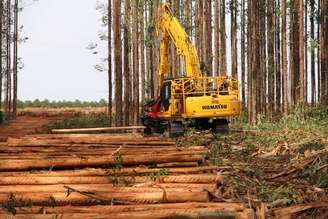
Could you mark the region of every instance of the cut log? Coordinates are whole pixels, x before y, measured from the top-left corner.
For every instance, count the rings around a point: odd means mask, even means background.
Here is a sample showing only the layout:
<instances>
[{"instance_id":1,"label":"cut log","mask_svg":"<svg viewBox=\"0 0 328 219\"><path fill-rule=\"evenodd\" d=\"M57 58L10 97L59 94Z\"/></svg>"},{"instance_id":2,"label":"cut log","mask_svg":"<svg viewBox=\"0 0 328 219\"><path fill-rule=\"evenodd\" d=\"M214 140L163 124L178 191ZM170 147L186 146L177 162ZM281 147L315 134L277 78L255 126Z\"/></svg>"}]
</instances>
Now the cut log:
<instances>
[{"instance_id":1,"label":"cut log","mask_svg":"<svg viewBox=\"0 0 328 219\"><path fill-rule=\"evenodd\" d=\"M113 156L109 157L91 157L88 159L85 158L71 157L68 159L56 158L39 160L41 159L22 159L18 160L14 159L1 159L0 166L0 171L21 170L28 170L58 167L68 167L72 168L77 167L87 167L109 165L119 164L126 165L130 165L153 164L167 162L201 162L205 157L201 155L172 155L168 154L166 155L154 155L150 156L144 155L140 155L136 156L132 155L121 156L122 160L118 161Z\"/></svg>"},{"instance_id":2,"label":"cut log","mask_svg":"<svg viewBox=\"0 0 328 219\"><path fill-rule=\"evenodd\" d=\"M128 145L175 145L175 142L167 140L155 138L119 138L107 137L95 138L91 137L83 138L62 138L46 139L48 138L40 139L27 137L23 138L8 138L7 143L11 146L25 146L58 145L66 143L67 144L104 144L123 145L121 144Z\"/></svg>"},{"instance_id":3,"label":"cut log","mask_svg":"<svg viewBox=\"0 0 328 219\"><path fill-rule=\"evenodd\" d=\"M15 193L25 193L54 192L66 192L69 190L65 186L73 188L80 191L89 192L129 192L162 191L163 189L179 191L184 191L189 189L196 190L214 192L217 188L217 184L194 184L190 183L186 184L174 183L158 183L152 182L150 183L141 183L136 185L132 187L122 186L110 184L72 184L74 185L69 184L43 185L14 185L0 186L0 193L5 193L5 194L10 192Z\"/></svg>"},{"instance_id":4,"label":"cut log","mask_svg":"<svg viewBox=\"0 0 328 219\"><path fill-rule=\"evenodd\" d=\"M91 128L73 129L53 129L52 128L51 133L56 134L81 134L85 133L89 134L96 133L104 133L122 131L142 131L147 127L143 126L127 126L125 127L109 127Z\"/></svg>"},{"instance_id":5,"label":"cut log","mask_svg":"<svg viewBox=\"0 0 328 219\"><path fill-rule=\"evenodd\" d=\"M32 153L62 153L66 152L79 153L91 152L98 153L112 153L118 150L122 153L147 153L151 152L155 153L162 152L184 152L193 151L197 152L204 151L208 151L207 147L201 146L196 146L185 148L178 148L174 146L164 146L160 147L144 146L140 145L136 146L129 146L107 145L91 145L93 144L86 145L69 144L63 145L57 147L56 145L52 146L51 145L47 146L36 146L26 147L22 146L12 147L7 145L5 146L0 146L0 154L12 154L21 153L25 154Z\"/></svg>"},{"instance_id":6,"label":"cut log","mask_svg":"<svg viewBox=\"0 0 328 219\"><path fill-rule=\"evenodd\" d=\"M186 218L190 219L207 218L234 219L232 218L241 219L254 219L252 209L238 212L234 210L229 209L225 210L213 208L190 208L188 209L165 209L159 210L139 211L135 211L119 213L97 213L75 213L53 214L33 214L27 215L34 219L53 219L54 217L64 219L81 219L79 218L90 219L98 218L107 219L124 219L128 218L139 219L152 219L175 218ZM27 217L24 214L20 215L16 215L14 219L19 218L19 219ZM6 215L0 215L4 217Z\"/></svg>"},{"instance_id":7,"label":"cut log","mask_svg":"<svg viewBox=\"0 0 328 219\"><path fill-rule=\"evenodd\" d=\"M15 177L22 176L31 177L42 176L46 177L47 176L72 176L70 177L77 176L116 176L131 175L129 176L137 175L141 175L153 173L158 173L161 171L165 171L169 174L191 174L208 172L212 172L218 169L218 167L212 166L207 166L203 167L198 167L176 168L169 168L165 169L141 167L131 168L113 169L89 168L78 170L68 170L56 171L22 172L0 172L0 177L7 177L11 176Z\"/></svg>"},{"instance_id":8,"label":"cut log","mask_svg":"<svg viewBox=\"0 0 328 219\"><path fill-rule=\"evenodd\" d=\"M278 217L276 218L291 217L293 214L298 213L309 209L322 208L328 208L328 202L314 202L312 203L293 205L289 207L276 209L273 210L274 216Z\"/></svg>"},{"instance_id":9,"label":"cut log","mask_svg":"<svg viewBox=\"0 0 328 219\"><path fill-rule=\"evenodd\" d=\"M94 206L74 206L44 207L16 208L17 214L36 214L40 213L49 214L54 214L59 213L57 214L76 213L100 213L104 214L113 213L132 212L141 211L148 211L166 209L164 210L173 209L202 209L206 211L207 209L211 209L227 211L233 211L242 212L245 208L244 204L240 203L202 203L193 202L189 203L159 204L139 205L135 205L101 206L102 205ZM3 214L7 212L4 210L0 210L0 211Z\"/></svg>"},{"instance_id":10,"label":"cut log","mask_svg":"<svg viewBox=\"0 0 328 219\"><path fill-rule=\"evenodd\" d=\"M222 182L223 178L222 176L213 174L196 174L192 175L187 175L165 176L161 176L156 178L142 176L130 177L131 176L123 177L98 176L88 177L4 177L0 178L0 185L44 185L67 184L118 184L130 184L150 182L171 183L201 183L205 184L214 183L218 183Z\"/></svg>"},{"instance_id":11,"label":"cut log","mask_svg":"<svg viewBox=\"0 0 328 219\"><path fill-rule=\"evenodd\" d=\"M118 203L131 204L145 204L168 203L200 202L208 202L209 200L208 192L204 191L197 190L195 191L191 190L187 190L183 192L178 192L175 190L164 190L156 192L146 192L134 193L130 192L122 193L112 193L114 192L107 193L103 192L99 194L97 193L92 194L88 193L86 194L82 194L75 192L70 193L65 192L51 193L20 193L13 196L10 194L0 194L0 203L5 203L9 201L14 199L17 207L22 207L27 206L33 204L33 206L53 206L76 205L80 205L85 206L89 205L106 204Z\"/></svg>"}]
</instances>

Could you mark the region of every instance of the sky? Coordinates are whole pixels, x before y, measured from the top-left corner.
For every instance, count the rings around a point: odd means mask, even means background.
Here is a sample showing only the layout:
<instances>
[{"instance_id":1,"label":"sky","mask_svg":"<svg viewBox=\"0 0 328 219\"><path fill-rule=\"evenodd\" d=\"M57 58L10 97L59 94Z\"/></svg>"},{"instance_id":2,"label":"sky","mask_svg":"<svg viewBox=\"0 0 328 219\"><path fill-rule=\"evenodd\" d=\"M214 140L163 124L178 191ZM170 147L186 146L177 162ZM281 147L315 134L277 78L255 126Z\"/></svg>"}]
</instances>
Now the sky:
<instances>
[{"instance_id":1,"label":"sky","mask_svg":"<svg viewBox=\"0 0 328 219\"><path fill-rule=\"evenodd\" d=\"M21 44L19 48L19 55L24 63L24 67L19 73L18 91L19 99L24 100L44 99L55 100L73 100L77 99L86 101L106 99L107 95L107 79L106 72L100 72L94 69L94 65L99 63L101 58L106 56L105 48L100 48L98 55L94 55L87 48L90 43L99 42L98 35L102 27L99 13L96 9L96 0L40 0L34 3L33 0L25 0L26 7L20 14L20 25L24 25L22 37L28 37L27 42Z\"/></svg>"}]
</instances>

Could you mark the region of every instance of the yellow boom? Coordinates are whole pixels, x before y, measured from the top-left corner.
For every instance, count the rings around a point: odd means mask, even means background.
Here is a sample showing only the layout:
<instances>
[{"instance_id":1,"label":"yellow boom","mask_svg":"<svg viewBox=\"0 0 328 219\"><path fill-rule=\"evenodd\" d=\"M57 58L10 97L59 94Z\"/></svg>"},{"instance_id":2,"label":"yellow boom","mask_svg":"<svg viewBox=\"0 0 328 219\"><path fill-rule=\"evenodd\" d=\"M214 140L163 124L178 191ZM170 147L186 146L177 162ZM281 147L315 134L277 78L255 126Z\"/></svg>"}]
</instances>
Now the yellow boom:
<instances>
[{"instance_id":1,"label":"yellow boom","mask_svg":"<svg viewBox=\"0 0 328 219\"><path fill-rule=\"evenodd\" d=\"M159 73L160 87L164 80L165 75L169 74L169 43L171 39L175 46L177 51L177 54L182 56L184 60L185 64L185 76L196 79L201 77L202 75L200 68L199 60L196 48L192 43L191 40L184 29L181 25L177 18L173 16L173 14L170 9L170 3L165 3L158 11L156 26L157 33L160 39L160 60Z\"/></svg>"}]
</instances>

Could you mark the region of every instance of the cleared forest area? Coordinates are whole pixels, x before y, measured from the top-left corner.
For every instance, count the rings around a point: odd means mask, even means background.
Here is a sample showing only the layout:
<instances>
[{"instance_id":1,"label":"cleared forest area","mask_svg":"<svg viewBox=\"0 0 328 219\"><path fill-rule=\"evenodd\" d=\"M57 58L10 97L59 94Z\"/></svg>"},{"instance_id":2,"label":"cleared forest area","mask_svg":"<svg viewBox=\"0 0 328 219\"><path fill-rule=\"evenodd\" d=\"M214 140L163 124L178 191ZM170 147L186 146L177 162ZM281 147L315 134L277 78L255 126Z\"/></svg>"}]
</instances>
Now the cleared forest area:
<instances>
[{"instance_id":1,"label":"cleared forest area","mask_svg":"<svg viewBox=\"0 0 328 219\"><path fill-rule=\"evenodd\" d=\"M0 64L1 68L0 87L1 120L5 121L0 126L0 218L140 218L144 219L185 218L235 218L239 219L268 218L328 218L328 55L328 2L324 0L153 0L110 0L98 1L96 9L100 12L103 29L99 35L101 42L107 46L107 57L102 57L103 63L95 65L96 69L108 75L108 95L105 100L87 102L77 101L18 101L17 96L17 78L19 74L19 30L19 0L0 0ZM178 85L183 80L190 92L175 95L181 98L194 98L190 105L196 106L200 96L211 100L211 104L198 105L201 110L223 110L229 107L221 103L231 94L229 101L236 104L235 112L241 107L239 116L212 116L204 119L208 130L201 130L203 120L188 119L187 114L168 116L167 129L162 129L158 114L181 104L180 99L164 98L181 89ZM147 125L143 119L146 114L154 118L159 132L147 132ZM172 121L177 118L183 129L182 136L173 138L170 131L176 127ZM185 39L180 48L171 31L170 24L176 28L179 36ZM230 127L229 133L217 126L214 120L225 120ZM202 76L185 77L193 66ZM188 59L181 49L188 47L193 58ZM97 56L97 43L87 46ZM197 84L198 77L204 77L202 85ZM167 25L164 33L158 24ZM165 88L165 80L172 80ZM215 85L214 81L221 85L211 90Z\"/></svg>"}]
</instances>

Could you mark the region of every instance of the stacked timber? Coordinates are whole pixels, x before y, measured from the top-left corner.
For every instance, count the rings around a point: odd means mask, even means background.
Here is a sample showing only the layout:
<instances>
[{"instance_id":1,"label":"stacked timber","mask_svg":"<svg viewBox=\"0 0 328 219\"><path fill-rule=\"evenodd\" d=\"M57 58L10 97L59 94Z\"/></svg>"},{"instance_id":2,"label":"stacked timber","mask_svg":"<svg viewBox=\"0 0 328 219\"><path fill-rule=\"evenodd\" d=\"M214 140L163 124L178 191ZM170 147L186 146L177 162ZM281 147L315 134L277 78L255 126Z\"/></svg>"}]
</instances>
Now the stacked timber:
<instances>
[{"instance_id":1,"label":"stacked timber","mask_svg":"<svg viewBox=\"0 0 328 219\"><path fill-rule=\"evenodd\" d=\"M204 146L196 146L185 148L178 148L173 141L156 137L145 138L139 135L116 135L54 134L52 135L34 135L17 138L9 138L7 142L0 144L0 201L1 205L0 218L52 218L56 215L56 218L157 218L178 217L197 218L201 217L222 218L253 218L253 211L240 203L225 203L213 202L213 196L217 199L219 187L224 178L219 172L218 167L205 165L207 150Z\"/></svg>"}]
</instances>

